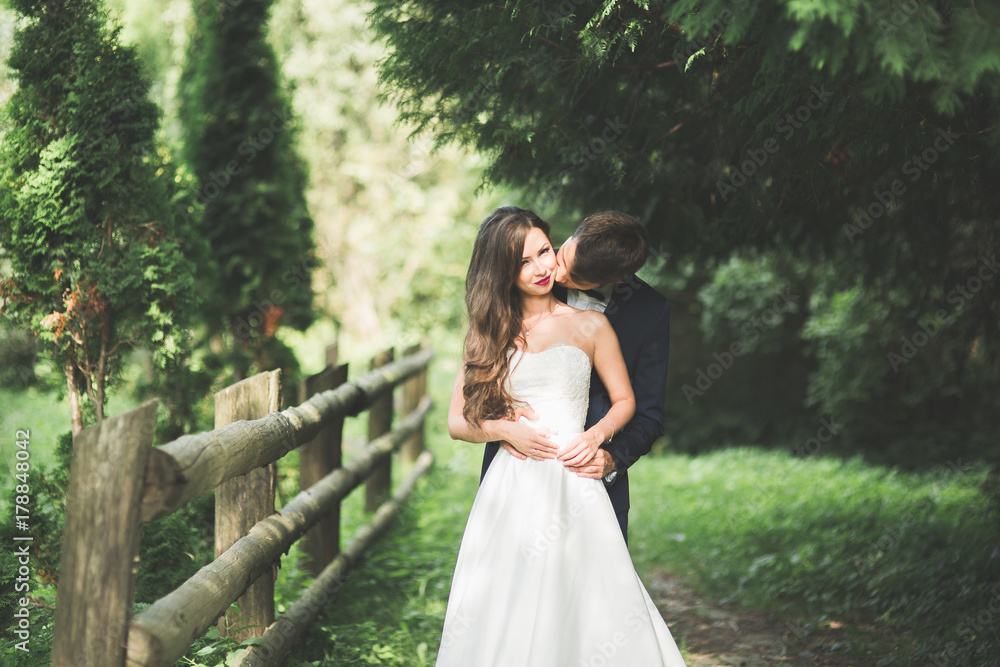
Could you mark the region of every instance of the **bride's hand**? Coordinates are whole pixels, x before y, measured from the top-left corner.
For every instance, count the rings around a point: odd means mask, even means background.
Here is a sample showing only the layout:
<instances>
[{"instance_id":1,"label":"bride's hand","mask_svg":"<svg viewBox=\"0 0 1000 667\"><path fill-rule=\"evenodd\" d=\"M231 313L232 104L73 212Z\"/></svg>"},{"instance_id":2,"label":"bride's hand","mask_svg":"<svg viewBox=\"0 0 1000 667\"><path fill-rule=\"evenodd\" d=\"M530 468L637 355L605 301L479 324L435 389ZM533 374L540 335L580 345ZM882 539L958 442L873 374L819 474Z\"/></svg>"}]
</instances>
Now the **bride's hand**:
<instances>
[{"instance_id":1,"label":"bride's hand","mask_svg":"<svg viewBox=\"0 0 1000 667\"><path fill-rule=\"evenodd\" d=\"M551 441L548 430L540 430L520 421L505 424L503 438L501 443L511 454L520 459L529 458L536 460L542 460L554 458L558 452L558 447Z\"/></svg>"},{"instance_id":2,"label":"bride's hand","mask_svg":"<svg viewBox=\"0 0 1000 667\"><path fill-rule=\"evenodd\" d=\"M599 435L591 432L584 432L574 438L565 449L558 454L558 458L566 467L580 466L585 464L594 458L602 442Z\"/></svg>"}]
</instances>

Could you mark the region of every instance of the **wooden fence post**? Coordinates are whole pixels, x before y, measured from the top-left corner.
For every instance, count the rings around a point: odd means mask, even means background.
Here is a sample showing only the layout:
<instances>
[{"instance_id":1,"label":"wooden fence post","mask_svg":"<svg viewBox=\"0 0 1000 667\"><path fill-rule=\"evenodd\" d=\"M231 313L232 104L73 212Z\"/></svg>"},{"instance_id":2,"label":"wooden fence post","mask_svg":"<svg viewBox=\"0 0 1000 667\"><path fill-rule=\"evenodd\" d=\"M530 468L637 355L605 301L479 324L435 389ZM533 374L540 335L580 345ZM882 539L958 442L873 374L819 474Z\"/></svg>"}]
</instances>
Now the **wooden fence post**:
<instances>
[{"instance_id":1,"label":"wooden fence post","mask_svg":"<svg viewBox=\"0 0 1000 667\"><path fill-rule=\"evenodd\" d=\"M243 536L259 521L274 513L275 485L276 481L275 464L273 463L219 484L215 492L215 557L217 558ZM240 420L259 419L280 408L280 370L258 374L220 391L215 395L215 429ZM253 637L260 637L274 620L274 579L272 574L265 574L249 585L243 595L237 600L238 612L230 610L219 620L219 632L225 636L231 635L240 641Z\"/></svg>"},{"instance_id":2,"label":"wooden fence post","mask_svg":"<svg viewBox=\"0 0 1000 667\"><path fill-rule=\"evenodd\" d=\"M134 595L135 571L141 532L140 504L146 467L156 422L157 404L155 400L79 433L74 445L66 508L52 656L53 666L104 665L117 667L125 664L125 651Z\"/></svg>"},{"instance_id":3,"label":"wooden fence post","mask_svg":"<svg viewBox=\"0 0 1000 667\"><path fill-rule=\"evenodd\" d=\"M377 510L382 502L388 495L391 489L391 473L392 457L390 456L378 465L368 477L365 487L366 500L365 507L365 512L373 512ZM368 438L369 442L391 430L393 414L393 391L389 390L372 403L369 409ZM390 348L374 356L371 362L371 369L379 368L393 361L394 357L394 350Z\"/></svg>"},{"instance_id":4,"label":"wooden fence post","mask_svg":"<svg viewBox=\"0 0 1000 667\"><path fill-rule=\"evenodd\" d=\"M299 451L300 491L306 490L328 474L342 465L342 437L344 418L340 417L319 433L314 440L301 446ZM303 539L302 550L310 557L309 569L316 576L340 553L340 505L338 501L324 519L309 531ZM344 364L336 368L328 367L320 373L306 378L299 386L299 404L303 403L317 393L335 388L345 383L348 376L348 365Z\"/></svg>"},{"instance_id":5,"label":"wooden fence post","mask_svg":"<svg viewBox=\"0 0 1000 667\"><path fill-rule=\"evenodd\" d=\"M419 373L405 382L403 386L402 413L404 417L414 411L426 392L426 368ZM406 463L411 464L415 462L425 448L423 427L403 445L401 451L402 458ZM417 353L423 349L423 344L416 344L404 350L404 357Z\"/></svg>"}]
</instances>

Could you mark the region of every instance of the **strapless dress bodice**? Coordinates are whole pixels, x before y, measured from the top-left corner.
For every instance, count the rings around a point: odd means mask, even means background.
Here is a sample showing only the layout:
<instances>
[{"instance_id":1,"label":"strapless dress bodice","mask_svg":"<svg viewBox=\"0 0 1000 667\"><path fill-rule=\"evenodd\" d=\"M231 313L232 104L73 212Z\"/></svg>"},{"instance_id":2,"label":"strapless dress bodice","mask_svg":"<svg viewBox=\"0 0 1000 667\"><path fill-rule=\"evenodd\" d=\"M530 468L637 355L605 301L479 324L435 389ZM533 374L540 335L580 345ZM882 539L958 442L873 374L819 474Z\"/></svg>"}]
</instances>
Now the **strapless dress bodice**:
<instances>
[{"instance_id":1,"label":"strapless dress bodice","mask_svg":"<svg viewBox=\"0 0 1000 667\"><path fill-rule=\"evenodd\" d=\"M591 363L588 355L580 348L562 343L539 352L514 351L510 359L509 388L514 399L530 406L537 416L537 420L527 422L535 426L547 428L558 440L583 431L588 408L591 373Z\"/></svg>"}]
</instances>

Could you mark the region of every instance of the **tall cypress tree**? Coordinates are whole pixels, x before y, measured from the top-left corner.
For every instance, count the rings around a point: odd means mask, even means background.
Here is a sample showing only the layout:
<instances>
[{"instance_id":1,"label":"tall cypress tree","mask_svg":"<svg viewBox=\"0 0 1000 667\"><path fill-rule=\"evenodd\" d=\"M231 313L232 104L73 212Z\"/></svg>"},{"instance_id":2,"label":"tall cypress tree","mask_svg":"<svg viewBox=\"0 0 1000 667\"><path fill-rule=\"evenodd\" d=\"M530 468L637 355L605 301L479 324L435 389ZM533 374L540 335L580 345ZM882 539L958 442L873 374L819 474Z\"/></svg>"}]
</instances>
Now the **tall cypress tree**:
<instances>
[{"instance_id":1,"label":"tall cypress tree","mask_svg":"<svg viewBox=\"0 0 1000 667\"><path fill-rule=\"evenodd\" d=\"M227 333L233 338L237 378L246 374L252 361L259 368L281 364L288 352L273 335L281 324L304 330L313 320L310 270L313 265L313 223L305 202L306 168L295 152L293 122L289 103L282 92L278 65L266 35L271 0L246 0L233 4L195 0L196 29L182 86L184 96L181 109L185 130L185 157L201 186L191 210L211 248L217 270L202 285L206 300L206 316L213 333Z\"/></svg>"},{"instance_id":2,"label":"tall cypress tree","mask_svg":"<svg viewBox=\"0 0 1000 667\"><path fill-rule=\"evenodd\" d=\"M156 359L163 365L185 347L185 314L193 308L193 267L171 204L171 168L157 152L155 141L160 111L148 99L149 87L133 49L119 43L119 27L109 27L106 14L99 0L49 1L16 0L10 4L24 21L17 30L8 64L19 86L2 111L0 158L0 252L7 267L0 279L2 314L37 334L66 373L74 435L85 425L83 396L89 397L95 419L102 422L107 391L121 375L123 352L137 346L154 350Z\"/></svg>"}]
</instances>

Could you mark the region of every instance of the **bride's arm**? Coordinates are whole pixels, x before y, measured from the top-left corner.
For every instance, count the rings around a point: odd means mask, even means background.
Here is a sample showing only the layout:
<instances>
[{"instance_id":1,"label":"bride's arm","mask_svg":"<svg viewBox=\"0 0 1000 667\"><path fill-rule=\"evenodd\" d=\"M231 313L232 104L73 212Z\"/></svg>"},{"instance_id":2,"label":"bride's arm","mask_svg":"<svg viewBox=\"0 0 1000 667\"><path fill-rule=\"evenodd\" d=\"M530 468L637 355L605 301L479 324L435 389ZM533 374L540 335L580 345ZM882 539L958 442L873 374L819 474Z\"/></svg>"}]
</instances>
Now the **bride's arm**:
<instances>
[{"instance_id":1,"label":"bride's arm","mask_svg":"<svg viewBox=\"0 0 1000 667\"><path fill-rule=\"evenodd\" d=\"M457 375L453 388L448 415L448 430L452 439L475 443L502 441L510 444L520 453L531 458L541 460L555 457L557 448L546 433L518 421L498 420L485 420L478 425L471 424L464 418L464 380L465 370L463 365Z\"/></svg>"},{"instance_id":2,"label":"bride's arm","mask_svg":"<svg viewBox=\"0 0 1000 667\"><path fill-rule=\"evenodd\" d=\"M636 402L616 334L605 316L596 314L587 315L592 318L595 327L594 344L594 366L608 393L612 405L606 415L589 429L575 438L558 457L567 466L581 466L593 459L601 445L612 438L615 433L619 432L635 413Z\"/></svg>"}]
</instances>

